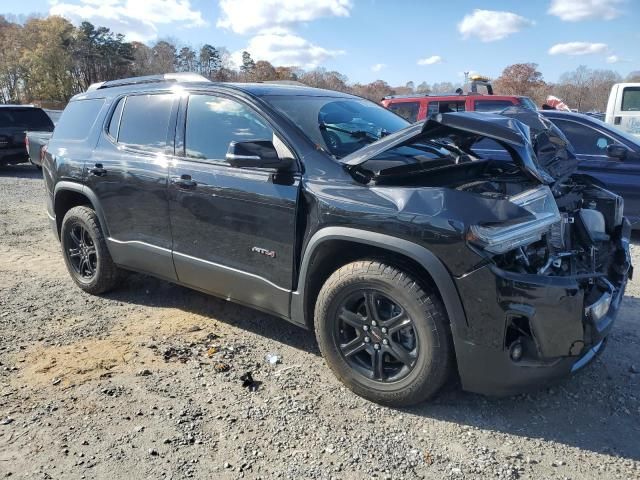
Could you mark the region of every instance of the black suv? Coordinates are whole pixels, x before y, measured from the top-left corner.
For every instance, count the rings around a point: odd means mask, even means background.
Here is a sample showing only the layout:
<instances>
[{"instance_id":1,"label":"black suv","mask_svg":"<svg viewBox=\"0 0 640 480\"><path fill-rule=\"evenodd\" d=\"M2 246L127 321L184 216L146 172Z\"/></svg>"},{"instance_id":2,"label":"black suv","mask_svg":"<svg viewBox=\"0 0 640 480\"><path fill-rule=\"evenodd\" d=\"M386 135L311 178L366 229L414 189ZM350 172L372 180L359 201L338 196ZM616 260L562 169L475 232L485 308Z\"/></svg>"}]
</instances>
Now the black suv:
<instances>
[{"instance_id":1,"label":"black suv","mask_svg":"<svg viewBox=\"0 0 640 480\"><path fill-rule=\"evenodd\" d=\"M630 229L620 197L573 173L576 161L563 135L538 113L517 111L501 115L448 113L414 126L381 106L351 95L299 86L263 84L217 84L176 75L119 80L100 84L73 98L63 113L46 152L43 168L48 195L48 212L72 278L85 291L98 295L116 286L123 269L143 272L267 312L315 331L321 351L333 372L357 394L387 405L407 405L427 399L456 371L465 390L505 395L562 377L582 367L603 348L632 271L628 249ZM512 154L513 162L476 159L471 147L486 137L497 141Z\"/></svg>"},{"instance_id":2,"label":"black suv","mask_svg":"<svg viewBox=\"0 0 640 480\"><path fill-rule=\"evenodd\" d=\"M28 130L33 130L50 132L54 130L54 125L49 116L40 108L29 105L0 105L0 165L21 163L27 161L29 158L25 142L25 132Z\"/></svg>"}]
</instances>

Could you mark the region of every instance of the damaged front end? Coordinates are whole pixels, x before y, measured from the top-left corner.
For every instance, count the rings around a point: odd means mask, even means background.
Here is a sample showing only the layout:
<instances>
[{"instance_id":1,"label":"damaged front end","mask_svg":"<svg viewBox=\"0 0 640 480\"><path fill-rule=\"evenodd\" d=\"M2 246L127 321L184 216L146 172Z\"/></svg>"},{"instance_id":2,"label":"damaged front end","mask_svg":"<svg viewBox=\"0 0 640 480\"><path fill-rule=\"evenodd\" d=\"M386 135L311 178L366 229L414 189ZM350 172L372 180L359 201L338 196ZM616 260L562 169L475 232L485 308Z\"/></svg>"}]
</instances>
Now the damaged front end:
<instances>
[{"instance_id":1,"label":"damaged front end","mask_svg":"<svg viewBox=\"0 0 640 480\"><path fill-rule=\"evenodd\" d=\"M424 196L425 186L443 192L441 208L428 212L433 220L444 219L458 228L468 248L476 254L477 262L462 272L452 272L466 315L464 326L452 326L460 376L465 390L491 394L508 394L518 392L566 375L581 368L601 350L611 329L632 271L629 252L630 224L623 216L623 201L621 197L603 188L588 176L575 174L576 162L569 144L561 133L536 114L515 111L501 116L477 114L445 114L429 120L409 137L396 134L377 143L387 142L386 148L359 153L346 161L356 177L370 183L383 196L385 189L404 189L403 209L410 205L416 214L421 207L409 197ZM512 162L476 158L473 153L474 144L488 140L498 143L512 155ZM402 195L390 194L396 201Z\"/></svg>"}]
</instances>

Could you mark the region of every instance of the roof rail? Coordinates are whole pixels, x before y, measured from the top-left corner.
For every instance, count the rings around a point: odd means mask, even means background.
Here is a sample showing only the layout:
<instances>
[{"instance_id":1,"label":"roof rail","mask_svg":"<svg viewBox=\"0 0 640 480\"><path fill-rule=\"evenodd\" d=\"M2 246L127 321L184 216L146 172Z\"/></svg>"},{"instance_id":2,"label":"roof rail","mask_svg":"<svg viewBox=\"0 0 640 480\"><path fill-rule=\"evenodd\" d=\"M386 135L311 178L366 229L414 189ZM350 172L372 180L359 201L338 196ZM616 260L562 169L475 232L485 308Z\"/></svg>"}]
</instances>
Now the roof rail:
<instances>
[{"instance_id":1,"label":"roof rail","mask_svg":"<svg viewBox=\"0 0 640 480\"><path fill-rule=\"evenodd\" d=\"M295 80L265 80L256 82L257 83L269 84L280 85L303 86L306 87L307 85L299 81Z\"/></svg>"},{"instance_id":2,"label":"roof rail","mask_svg":"<svg viewBox=\"0 0 640 480\"><path fill-rule=\"evenodd\" d=\"M422 93L403 95L391 95L383 97L383 100L394 99L412 98L427 97L454 97L477 96L486 96L486 94L475 92L465 92L461 93L457 92L446 92L444 93Z\"/></svg>"},{"instance_id":3,"label":"roof rail","mask_svg":"<svg viewBox=\"0 0 640 480\"><path fill-rule=\"evenodd\" d=\"M170 73L154 75L133 77L94 83L90 85L87 91L92 91L100 89L131 85L170 82L182 83L205 82L210 82L210 80L200 74L189 72L179 72L177 73Z\"/></svg>"}]
</instances>

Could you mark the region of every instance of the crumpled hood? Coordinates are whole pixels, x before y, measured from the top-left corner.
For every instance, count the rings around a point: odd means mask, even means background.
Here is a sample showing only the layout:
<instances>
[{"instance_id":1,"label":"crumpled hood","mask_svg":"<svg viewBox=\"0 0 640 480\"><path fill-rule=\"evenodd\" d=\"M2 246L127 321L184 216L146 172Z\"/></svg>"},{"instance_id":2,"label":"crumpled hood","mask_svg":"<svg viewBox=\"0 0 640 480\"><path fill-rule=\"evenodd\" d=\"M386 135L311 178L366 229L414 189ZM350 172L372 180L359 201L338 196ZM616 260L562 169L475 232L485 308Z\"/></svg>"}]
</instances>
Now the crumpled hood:
<instances>
[{"instance_id":1,"label":"crumpled hood","mask_svg":"<svg viewBox=\"0 0 640 480\"><path fill-rule=\"evenodd\" d=\"M510 153L513 160L528 176L544 184L552 184L576 171L577 161L570 144L561 132L547 119L536 112L519 108L509 108L498 114L470 112L446 113L435 115L422 124L415 124L369 145L342 159L343 163L351 166L360 165L380 153L418 137L424 140L446 138L462 150L473 155L472 147L480 138L489 138L497 142Z\"/></svg>"}]
</instances>

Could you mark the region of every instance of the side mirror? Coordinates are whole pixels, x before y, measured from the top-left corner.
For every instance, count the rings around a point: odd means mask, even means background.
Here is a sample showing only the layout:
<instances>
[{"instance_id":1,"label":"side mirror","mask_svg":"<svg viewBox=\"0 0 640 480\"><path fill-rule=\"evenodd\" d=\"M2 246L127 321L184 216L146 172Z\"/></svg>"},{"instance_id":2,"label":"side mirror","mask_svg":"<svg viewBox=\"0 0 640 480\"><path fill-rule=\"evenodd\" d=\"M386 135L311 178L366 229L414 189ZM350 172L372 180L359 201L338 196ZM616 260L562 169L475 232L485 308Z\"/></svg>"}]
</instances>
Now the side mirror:
<instances>
[{"instance_id":1,"label":"side mirror","mask_svg":"<svg viewBox=\"0 0 640 480\"><path fill-rule=\"evenodd\" d=\"M291 158L279 158L276 148L270 140L255 140L253 141L240 142L232 141L229 145L226 155L226 160L231 166L239 168L267 168L279 170L289 170L294 162Z\"/></svg>"},{"instance_id":2,"label":"side mirror","mask_svg":"<svg viewBox=\"0 0 640 480\"><path fill-rule=\"evenodd\" d=\"M620 160L624 160L627 156L628 150L624 145L611 144L606 147L607 156Z\"/></svg>"}]
</instances>

